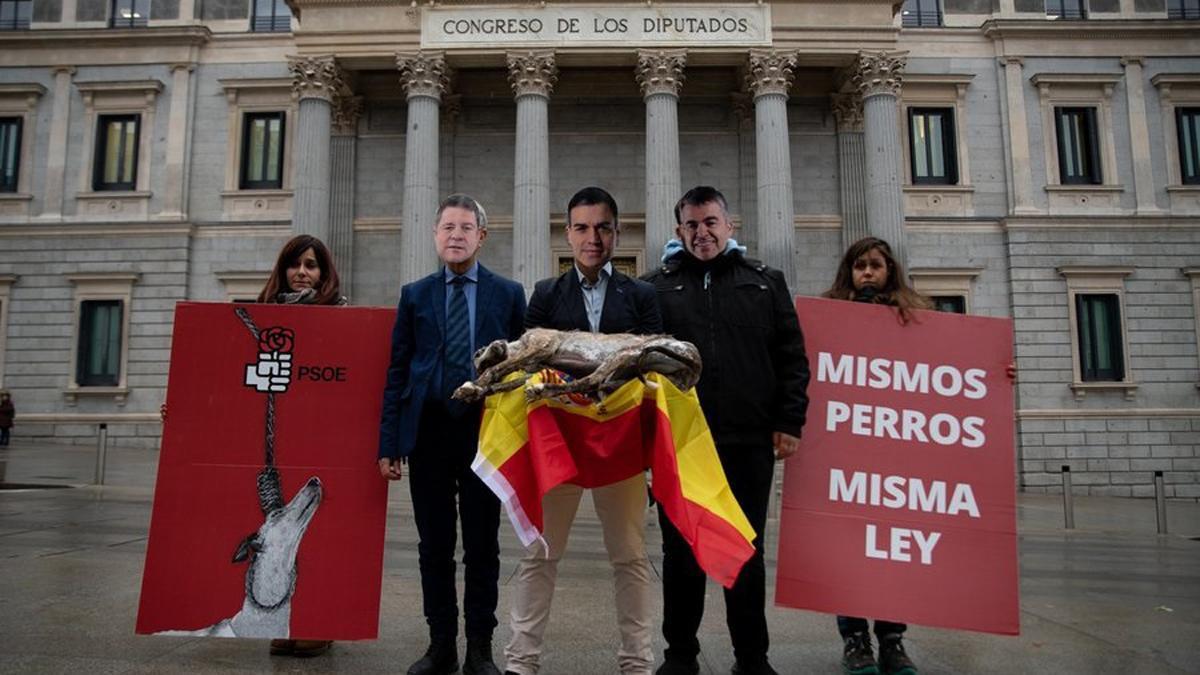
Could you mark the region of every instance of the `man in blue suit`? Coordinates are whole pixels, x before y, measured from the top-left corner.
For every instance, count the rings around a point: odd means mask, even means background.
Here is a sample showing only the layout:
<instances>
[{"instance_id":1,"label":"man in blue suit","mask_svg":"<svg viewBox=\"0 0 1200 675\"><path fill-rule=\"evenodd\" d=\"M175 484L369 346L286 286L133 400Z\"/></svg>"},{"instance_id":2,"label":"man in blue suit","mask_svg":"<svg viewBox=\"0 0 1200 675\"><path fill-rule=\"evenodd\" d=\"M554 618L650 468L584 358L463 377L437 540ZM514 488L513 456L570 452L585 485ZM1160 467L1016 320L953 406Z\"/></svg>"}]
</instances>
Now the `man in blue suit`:
<instances>
[{"instance_id":1,"label":"man in blue suit","mask_svg":"<svg viewBox=\"0 0 1200 675\"><path fill-rule=\"evenodd\" d=\"M455 581L456 513L461 517L465 590L463 602L467 648L463 671L465 675L499 674L490 651L498 596L499 552L499 501L470 468L477 449L481 407L450 400L453 389L475 376L471 359L476 348L499 339L514 340L522 334L525 298L522 286L479 265L476 257L487 235L486 213L470 196L458 194L447 197L440 205L434 235L437 253L444 266L433 274L403 287L392 338L391 360L384 394L380 432L379 465L382 475L391 481L402 478L401 462L408 458L414 515L419 535L419 559L425 615L432 641L424 656L410 667L407 675L441 675L457 672L458 607Z\"/></svg>"},{"instance_id":2,"label":"man in blue suit","mask_svg":"<svg viewBox=\"0 0 1200 675\"><path fill-rule=\"evenodd\" d=\"M525 320L525 327L610 333L662 334L662 322L655 287L614 270L611 260L619 235L618 207L612 196L601 188L591 187L578 191L568 203L566 235L574 256L574 266L562 275L537 282ZM646 481L643 472L624 481L592 489L592 501L602 526L605 545L614 574L615 600L621 643L617 654L621 675L650 675L653 659L651 647L651 570L645 548ZM541 666L540 656L556 580L558 561L564 556L570 530L584 489L577 485L565 484L553 488L543 497L544 536L549 552L534 544L521 561L517 570L511 613L512 636L506 650L506 670L515 675L535 675Z\"/></svg>"}]
</instances>

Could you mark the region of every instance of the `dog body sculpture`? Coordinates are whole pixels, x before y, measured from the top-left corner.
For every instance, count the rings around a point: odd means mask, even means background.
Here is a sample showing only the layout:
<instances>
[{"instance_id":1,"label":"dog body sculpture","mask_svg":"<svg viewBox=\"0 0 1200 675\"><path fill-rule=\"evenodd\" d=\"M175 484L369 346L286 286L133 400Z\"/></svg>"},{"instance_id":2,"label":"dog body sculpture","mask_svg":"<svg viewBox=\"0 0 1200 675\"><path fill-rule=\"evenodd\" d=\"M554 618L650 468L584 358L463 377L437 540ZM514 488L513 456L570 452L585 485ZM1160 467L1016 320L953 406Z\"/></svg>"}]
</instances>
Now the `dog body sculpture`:
<instances>
[{"instance_id":1,"label":"dog body sculpture","mask_svg":"<svg viewBox=\"0 0 1200 675\"><path fill-rule=\"evenodd\" d=\"M313 476L287 504L269 511L259 529L241 542L233 557L233 562L251 561L245 577L245 596L241 610L232 617L205 628L192 631L162 631L160 635L186 635L219 637L284 638L289 636L291 599L295 589L297 571L296 558L301 541L321 501L322 489L320 480Z\"/></svg>"},{"instance_id":2,"label":"dog body sculpture","mask_svg":"<svg viewBox=\"0 0 1200 675\"><path fill-rule=\"evenodd\" d=\"M682 390L690 389L698 382L701 369L700 354L693 344L662 335L605 334L536 328L526 331L516 342L498 340L479 350L474 357L478 379L463 384L452 395L457 400L471 402L492 394L511 390L524 385L530 374L547 367L562 371L577 379L562 383L544 383L526 386L526 396L530 401L572 393L585 393L601 399L629 380L651 372L661 373ZM507 375L523 370L528 376L504 382Z\"/></svg>"}]
</instances>

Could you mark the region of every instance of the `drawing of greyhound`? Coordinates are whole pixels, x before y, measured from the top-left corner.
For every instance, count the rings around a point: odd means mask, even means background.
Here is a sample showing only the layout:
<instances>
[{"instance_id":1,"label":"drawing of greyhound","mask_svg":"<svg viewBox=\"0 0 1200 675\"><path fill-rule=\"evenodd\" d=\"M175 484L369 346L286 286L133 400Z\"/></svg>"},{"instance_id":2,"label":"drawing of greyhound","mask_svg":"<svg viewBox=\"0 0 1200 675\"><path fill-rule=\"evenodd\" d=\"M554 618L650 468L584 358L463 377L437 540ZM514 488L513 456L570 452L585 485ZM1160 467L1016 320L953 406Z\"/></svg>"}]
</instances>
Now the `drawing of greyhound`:
<instances>
[{"instance_id":1,"label":"drawing of greyhound","mask_svg":"<svg viewBox=\"0 0 1200 675\"><path fill-rule=\"evenodd\" d=\"M321 501L322 487L318 477L312 477L287 504L264 504L265 520L260 528L241 542L233 557L234 564L250 560L245 579L245 596L241 610L232 617L205 628L192 631L163 631L159 635L186 635L220 637L265 638L289 638L291 601L295 588L297 573L296 558L301 541ZM259 476L261 500L269 495L269 490L263 490L263 482L278 484L278 474L271 467Z\"/></svg>"}]
</instances>

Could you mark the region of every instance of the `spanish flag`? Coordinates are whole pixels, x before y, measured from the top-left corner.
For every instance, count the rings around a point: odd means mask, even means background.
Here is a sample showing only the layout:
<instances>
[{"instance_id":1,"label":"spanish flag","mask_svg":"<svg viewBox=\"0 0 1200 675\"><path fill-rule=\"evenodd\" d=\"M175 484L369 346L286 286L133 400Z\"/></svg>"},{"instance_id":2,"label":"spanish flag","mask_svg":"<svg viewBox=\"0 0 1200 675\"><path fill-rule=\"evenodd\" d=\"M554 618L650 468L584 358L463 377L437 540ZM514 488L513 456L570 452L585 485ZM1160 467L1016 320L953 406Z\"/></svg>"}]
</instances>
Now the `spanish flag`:
<instances>
[{"instance_id":1,"label":"spanish flag","mask_svg":"<svg viewBox=\"0 0 1200 675\"><path fill-rule=\"evenodd\" d=\"M652 492L674 525L690 545L702 570L727 588L733 585L744 563L753 555L755 533L732 494L694 390L680 392L669 380L651 372L645 383L635 378L598 403L573 395L527 403L523 388L491 396L485 402L478 453L472 468L501 500L523 545L542 542L542 497L558 484L571 483L588 488L611 484L630 477L647 468L652 470ZM531 377L529 384L552 381L560 376L554 371L543 371Z\"/></svg>"}]
</instances>

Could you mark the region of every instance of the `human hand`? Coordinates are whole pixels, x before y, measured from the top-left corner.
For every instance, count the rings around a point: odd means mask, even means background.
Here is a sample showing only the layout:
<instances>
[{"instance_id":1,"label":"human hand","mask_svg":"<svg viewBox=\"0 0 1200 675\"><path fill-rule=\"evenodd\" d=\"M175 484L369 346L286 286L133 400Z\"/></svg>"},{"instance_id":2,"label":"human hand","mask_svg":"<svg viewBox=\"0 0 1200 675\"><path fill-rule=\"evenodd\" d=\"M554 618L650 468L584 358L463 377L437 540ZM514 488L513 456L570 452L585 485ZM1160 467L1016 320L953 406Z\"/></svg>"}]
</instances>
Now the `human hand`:
<instances>
[{"instance_id":1,"label":"human hand","mask_svg":"<svg viewBox=\"0 0 1200 675\"><path fill-rule=\"evenodd\" d=\"M400 480L402 477L402 466L399 459L389 458L379 458L378 463L382 477L387 480Z\"/></svg>"},{"instance_id":2,"label":"human hand","mask_svg":"<svg viewBox=\"0 0 1200 675\"><path fill-rule=\"evenodd\" d=\"M165 402L160 405L160 421L165 423L167 416L167 405Z\"/></svg>"},{"instance_id":3,"label":"human hand","mask_svg":"<svg viewBox=\"0 0 1200 675\"><path fill-rule=\"evenodd\" d=\"M1017 378L1017 369L1014 361L1006 366L1006 376L1010 379L1011 383L1015 385Z\"/></svg>"},{"instance_id":4,"label":"human hand","mask_svg":"<svg viewBox=\"0 0 1200 675\"><path fill-rule=\"evenodd\" d=\"M793 455L798 450L800 438L783 432L774 432L773 437L773 443L775 451L775 456L777 460L784 460Z\"/></svg>"}]
</instances>

